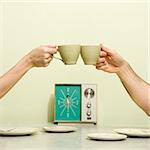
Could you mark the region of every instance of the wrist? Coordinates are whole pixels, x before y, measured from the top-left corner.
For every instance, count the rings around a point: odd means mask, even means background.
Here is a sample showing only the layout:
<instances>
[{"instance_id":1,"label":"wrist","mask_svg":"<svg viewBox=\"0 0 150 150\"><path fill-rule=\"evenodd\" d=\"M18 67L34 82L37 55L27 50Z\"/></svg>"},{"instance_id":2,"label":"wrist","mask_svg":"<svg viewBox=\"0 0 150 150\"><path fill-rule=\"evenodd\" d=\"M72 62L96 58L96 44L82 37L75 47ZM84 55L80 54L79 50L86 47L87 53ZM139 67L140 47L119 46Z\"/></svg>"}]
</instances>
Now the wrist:
<instances>
[{"instance_id":1,"label":"wrist","mask_svg":"<svg viewBox=\"0 0 150 150\"><path fill-rule=\"evenodd\" d=\"M126 71L127 73L130 68L130 64L129 66L128 62L124 61L124 62L119 68L118 66L118 70L116 74L120 77L121 76L126 74Z\"/></svg>"},{"instance_id":2,"label":"wrist","mask_svg":"<svg viewBox=\"0 0 150 150\"><path fill-rule=\"evenodd\" d=\"M24 56L24 58L22 60L24 64L24 68L25 67L27 71L31 69L33 66L32 60L30 56L31 55L26 54L28 55Z\"/></svg>"},{"instance_id":3,"label":"wrist","mask_svg":"<svg viewBox=\"0 0 150 150\"><path fill-rule=\"evenodd\" d=\"M33 66L31 61L29 57L28 56L27 54L26 56L25 56L12 68L11 72L16 75L16 74L19 75L20 73L21 76L30 70Z\"/></svg>"}]
</instances>

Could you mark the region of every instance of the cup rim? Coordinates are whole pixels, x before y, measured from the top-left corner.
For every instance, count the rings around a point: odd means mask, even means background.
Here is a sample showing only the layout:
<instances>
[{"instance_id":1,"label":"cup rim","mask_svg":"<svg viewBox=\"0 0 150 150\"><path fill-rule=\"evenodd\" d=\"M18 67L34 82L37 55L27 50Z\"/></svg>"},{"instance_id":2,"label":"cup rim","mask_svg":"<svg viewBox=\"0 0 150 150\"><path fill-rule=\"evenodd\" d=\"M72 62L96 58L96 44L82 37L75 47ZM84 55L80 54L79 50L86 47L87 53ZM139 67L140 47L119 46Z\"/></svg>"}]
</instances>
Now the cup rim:
<instances>
[{"instance_id":1,"label":"cup rim","mask_svg":"<svg viewBox=\"0 0 150 150\"><path fill-rule=\"evenodd\" d=\"M102 47L100 45L96 45L92 44L94 45L79 45L82 47Z\"/></svg>"},{"instance_id":2,"label":"cup rim","mask_svg":"<svg viewBox=\"0 0 150 150\"><path fill-rule=\"evenodd\" d=\"M82 46L79 44L59 44L58 47L65 46Z\"/></svg>"}]
</instances>

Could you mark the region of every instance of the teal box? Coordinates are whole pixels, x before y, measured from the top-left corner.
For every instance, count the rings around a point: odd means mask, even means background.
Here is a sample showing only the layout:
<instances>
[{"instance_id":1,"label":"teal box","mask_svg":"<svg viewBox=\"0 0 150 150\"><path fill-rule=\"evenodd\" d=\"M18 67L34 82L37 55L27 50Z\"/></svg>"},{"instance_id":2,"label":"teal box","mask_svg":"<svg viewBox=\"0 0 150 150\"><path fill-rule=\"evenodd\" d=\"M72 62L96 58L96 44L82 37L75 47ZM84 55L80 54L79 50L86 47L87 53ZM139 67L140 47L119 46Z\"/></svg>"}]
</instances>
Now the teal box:
<instances>
[{"instance_id":1,"label":"teal box","mask_svg":"<svg viewBox=\"0 0 150 150\"><path fill-rule=\"evenodd\" d=\"M55 87L55 122L76 122L81 121L81 85L79 84L56 84Z\"/></svg>"}]
</instances>

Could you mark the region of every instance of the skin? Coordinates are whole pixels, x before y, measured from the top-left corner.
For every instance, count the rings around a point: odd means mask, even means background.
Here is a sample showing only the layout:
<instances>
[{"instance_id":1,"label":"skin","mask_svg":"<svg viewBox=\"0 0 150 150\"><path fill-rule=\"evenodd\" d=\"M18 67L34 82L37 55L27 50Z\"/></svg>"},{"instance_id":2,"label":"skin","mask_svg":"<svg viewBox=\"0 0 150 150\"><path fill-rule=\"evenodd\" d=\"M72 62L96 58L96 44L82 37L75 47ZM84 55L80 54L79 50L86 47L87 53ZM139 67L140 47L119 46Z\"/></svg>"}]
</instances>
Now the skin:
<instances>
[{"instance_id":1,"label":"skin","mask_svg":"<svg viewBox=\"0 0 150 150\"><path fill-rule=\"evenodd\" d=\"M96 65L96 69L105 71L106 72L110 73L114 73L118 76L126 90L134 102L149 116L150 116L150 85L137 75L126 60L123 59L116 51L101 45L100 57L99 58Z\"/></svg>"},{"instance_id":2,"label":"skin","mask_svg":"<svg viewBox=\"0 0 150 150\"><path fill-rule=\"evenodd\" d=\"M0 78L0 99L18 82L26 73L27 72L32 68L37 67L47 67L52 60L53 56L57 51L57 46L53 45L43 45L45 46L41 46L34 49L25 56L15 65L7 72L2 76Z\"/></svg>"}]
</instances>

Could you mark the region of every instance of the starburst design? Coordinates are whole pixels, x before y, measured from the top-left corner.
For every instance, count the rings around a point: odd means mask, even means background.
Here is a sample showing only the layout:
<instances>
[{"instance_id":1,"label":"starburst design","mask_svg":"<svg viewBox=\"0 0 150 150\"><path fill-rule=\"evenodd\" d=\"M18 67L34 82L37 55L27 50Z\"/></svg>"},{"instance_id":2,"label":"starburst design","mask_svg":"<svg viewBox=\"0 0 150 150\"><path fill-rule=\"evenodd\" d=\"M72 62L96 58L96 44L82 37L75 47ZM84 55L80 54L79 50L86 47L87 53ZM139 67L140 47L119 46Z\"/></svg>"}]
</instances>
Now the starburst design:
<instances>
[{"instance_id":1,"label":"starburst design","mask_svg":"<svg viewBox=\"0 0 150 150\"><path fill-rule=\"evenodd\" d=\"M66 110L67 112L67 118L69 118L71 111L73 115L76 116L75 110L73 109L77 109L77 105L79 104L78 100L76 96L73 95L75 95L77 91L75 88L75 91L74 89L72 93L70 92L70 88L67 88L67 94L65 94L65 93L62 89L60 90L61 94L61 96L59 96L58 101L59 108L63 109L62 110L60 114L61 117L63 115Z\"/></svg>"}]
</instances>

